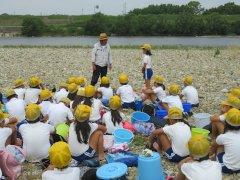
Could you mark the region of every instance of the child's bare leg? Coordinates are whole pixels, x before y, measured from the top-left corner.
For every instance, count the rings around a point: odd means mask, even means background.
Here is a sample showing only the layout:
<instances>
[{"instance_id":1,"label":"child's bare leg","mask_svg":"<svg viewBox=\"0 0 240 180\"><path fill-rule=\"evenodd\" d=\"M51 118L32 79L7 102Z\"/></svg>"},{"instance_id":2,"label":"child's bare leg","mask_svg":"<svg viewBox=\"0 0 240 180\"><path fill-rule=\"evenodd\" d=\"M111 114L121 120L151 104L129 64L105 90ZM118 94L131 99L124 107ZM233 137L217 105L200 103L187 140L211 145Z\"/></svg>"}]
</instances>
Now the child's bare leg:
<instances>
[{"instance_id":1,"label":"child's bare leg","mask_svg":"<svg viewBox=\"0 0 240 180\"><path fill-rule=\"evenodd\" d=\"M149 89L150 87L150 80L146 79L145 80L146 88Z\"/></svg>"},{"instance_id":2,"label":"child's bare leg","mask_svg":"<svg viewBox=\"0 0 240 180\"><path fill-rule=\"evenodd\" d=\"M103 135L102 131L98 130L94 132L90 137L89 142L89 146L93 148L98 154L99 156L99 160L103 160L105 157L103 143Z\"/></svg>"},{"instance_id":3,"label":"child's bare leg","mask_svg":"<svg viewBox=\"0 0 240 180\"><path fill-rule=\"evenodd\" d=\"M214 138L214 139L219 135L224 133L225 126L223 122L219 121L215 122L212 122L212 138Z\"/></svg>"},{"instance_id":4,"label":"child's bare leg","mask_svg":"<svg viewBox=\"0 0 240 180\"><path fill-rule=\"evenodd\" d=\"M158 137L159 142L158 140L159 147L160 147L162 151L166 152L171 146L171 143L169 139L166 134L162 133L164 134L160 134Z\"/></svg>"},{"instance_id":5,"label":"child's bare leg","mask_svg":"<svg viewBox=\"0 0 240 180\"><path fill-rule=\"evenodd\" d=\"M175 178L175 180L185 180L186 178L184 174L183 174L180 170Z\"/></svg>"},{"instance_id":6,"label":"child's bare leg","mask_svg":"<svg viewBox=\"0 0 240 180\"><path fill-rule=\"evenodd\" d=\"M224 146L218 146L217 150L217 154L224 152Z\"/></svg>"}]
</instances>

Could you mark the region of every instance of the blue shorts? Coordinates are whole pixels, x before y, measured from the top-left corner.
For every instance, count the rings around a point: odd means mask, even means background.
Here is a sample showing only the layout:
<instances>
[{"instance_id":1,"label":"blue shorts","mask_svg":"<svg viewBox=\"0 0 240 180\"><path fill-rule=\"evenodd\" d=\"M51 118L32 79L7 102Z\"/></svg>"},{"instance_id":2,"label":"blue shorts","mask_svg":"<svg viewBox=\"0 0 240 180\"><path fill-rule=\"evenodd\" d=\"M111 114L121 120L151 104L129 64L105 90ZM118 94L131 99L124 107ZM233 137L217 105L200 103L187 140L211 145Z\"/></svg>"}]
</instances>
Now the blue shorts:
<instances>
[{"instance_id":1,"label":"blue shorts","mask_svg":"<svg viewBox=\"0 0 240 180\"><path fill-rule=\"evenodd\" d=\"M148 70L147 68L143 74L143 78L149 80L152 78L153 74L153 72L151 68L148 68Z\"/></svg>"},{"instance_id":2,"label":"blue shorts","mask_svg":"<svg viewBox=\"0 0 240 180\"><path fill-rule=\"evenodd\" d=\"M81 161L92 159L95 155L96 151L90 147L89 148L85 153L84 153L78 156L72 156L73 159L79 162L83 162Z\"/></svg>"},{"instance_id":3,"label":"blue shorts","mask_svg":"<svg viewBox=\"0 0 240 180\"><path fill-rule=\"evenodd\" d=\"M226 153L224 152L220 153L217 155L217 161L221 164L222 170L222 172L227 174L240 173L240 170L238 170L234 171L226 167L226 166L223 161L223 155Z\"/></svg>"},{"instance_id":4,"label":"blue shorts","mask_svg":"<svg viewBox=\"0 0 240 180\"><path fill-rule=\"evenodd\" d=\"M131 109L135 110L136 109L135 106L135 102L128 103L124 102L122 105L123 108L126 109Z\"/></svg>"},{"instance_id":5,"label":"blue shorts","mask_svg":"<svg viewBox=\"0 0 240 180\"><path fill-rule=\"evenodd\" d=\"M165 154L171 163L172 162L177 163L186 158L187 156L186 157L182 157L178 155L173 152L172 148L169 148L165 153Z\"/></svg>"}]
</instances>

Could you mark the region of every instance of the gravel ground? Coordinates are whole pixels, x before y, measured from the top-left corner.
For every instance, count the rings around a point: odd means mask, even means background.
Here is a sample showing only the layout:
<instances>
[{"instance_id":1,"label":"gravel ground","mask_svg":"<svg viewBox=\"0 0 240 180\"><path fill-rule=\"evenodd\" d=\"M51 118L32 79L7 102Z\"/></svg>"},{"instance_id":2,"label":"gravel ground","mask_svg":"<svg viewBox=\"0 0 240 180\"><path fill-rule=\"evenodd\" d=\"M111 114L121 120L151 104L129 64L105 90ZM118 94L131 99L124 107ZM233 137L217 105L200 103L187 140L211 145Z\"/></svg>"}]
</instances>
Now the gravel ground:
<instances>
[{"instance_id":1,"label":"gravel ground","mask_svg":"<svg viewBox=\"0 0 240 180\"><path fill-rule=\"evenodd\" d=\"M200 97L200 106L195 112L207 112L212 114L218 112L218 103L226 97L224 91L229 89L234 86L240 85L240 47L227 47L220 49L220 53L216 53L216 49L212 48L206 49L195 48L161 49L157 49L153 50L152 62L154 73L165 76L166 81L166 85L175 82L182 85L182 77L187 74L193 75L194 79L194 84L198 89ZM6 87L10 87L13 80L18 77L26 79L33 74L41 77L44 83L52 85L56 85L71 75L84 75L89 81L91 76L91 63L90 59L91 48L55 48L51 47L35 48L0 48L0 59L2 66L0 66L0 86L3 91ZM142 84L141 65L141 50L137 49L112 49L113 62L113 69L109 74L112 80L112 86L119 87L117 79L119 73L124 72L129 74L130 82L136 91L140 89ZM20 179L40 179L41 173L38 166L27 164L24 167L24 172ZM170 173L176 173L177 170L174 164L170 164L162 157L163 166L165 170ZM136 172L136 168L129 168L129 179L134 179ZM144 145L133 146L133 152L142 152ZM240 179L240 175L232 175L230 176L224 176L224 179Z\"/></svg>"}]
</instances>

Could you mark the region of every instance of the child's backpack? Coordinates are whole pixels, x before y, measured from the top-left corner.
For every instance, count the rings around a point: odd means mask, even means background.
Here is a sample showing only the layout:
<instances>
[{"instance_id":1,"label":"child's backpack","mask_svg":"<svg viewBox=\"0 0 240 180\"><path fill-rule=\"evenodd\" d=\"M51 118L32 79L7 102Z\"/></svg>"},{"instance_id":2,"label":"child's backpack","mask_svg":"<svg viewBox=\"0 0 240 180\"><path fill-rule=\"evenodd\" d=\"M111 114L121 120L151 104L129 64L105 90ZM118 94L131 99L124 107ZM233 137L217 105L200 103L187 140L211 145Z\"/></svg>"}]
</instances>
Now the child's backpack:
<instances>
[{"instance_id":1,"label":"child's backpack","mask_svg":"<svg viewBox=\"0 0 240 180\"><path fill-rule=\"evenodd\" d=\"M8 145L4 150L0 151L0 169L2 169L3 174L10 180L16 180L21 173L22 167L21 169L21 165L25 160L26 156L26 152L24 150L17 146L12 145Z\"/></svg>"}]
</instances>

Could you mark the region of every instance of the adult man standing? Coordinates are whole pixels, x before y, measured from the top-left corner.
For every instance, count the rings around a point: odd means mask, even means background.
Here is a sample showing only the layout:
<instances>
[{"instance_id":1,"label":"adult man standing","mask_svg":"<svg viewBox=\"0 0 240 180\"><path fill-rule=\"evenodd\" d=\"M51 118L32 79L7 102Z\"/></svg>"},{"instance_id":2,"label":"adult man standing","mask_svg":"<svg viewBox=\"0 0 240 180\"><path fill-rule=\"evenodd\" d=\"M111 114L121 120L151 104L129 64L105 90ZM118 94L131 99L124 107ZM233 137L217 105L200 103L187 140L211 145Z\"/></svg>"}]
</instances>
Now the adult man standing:
<instances>
[{"instance_id":1,"label":"adult man standing","mask_svg":"<svg viewBox=\"0 0 240 180\"><path fill-rule=\"evenodd\" d=\"M112 68L112 59L111 55L110 46L108 43L108 37L106 33L101 33L99 37L99 42L95 44L93 49L92 52L92 63L93 73L91 83L91 85L95 86L95 85L98 81L99 76L101 75L101 77L106 76L108 68L111 70Z\"/></svg>"}]
</instances>

